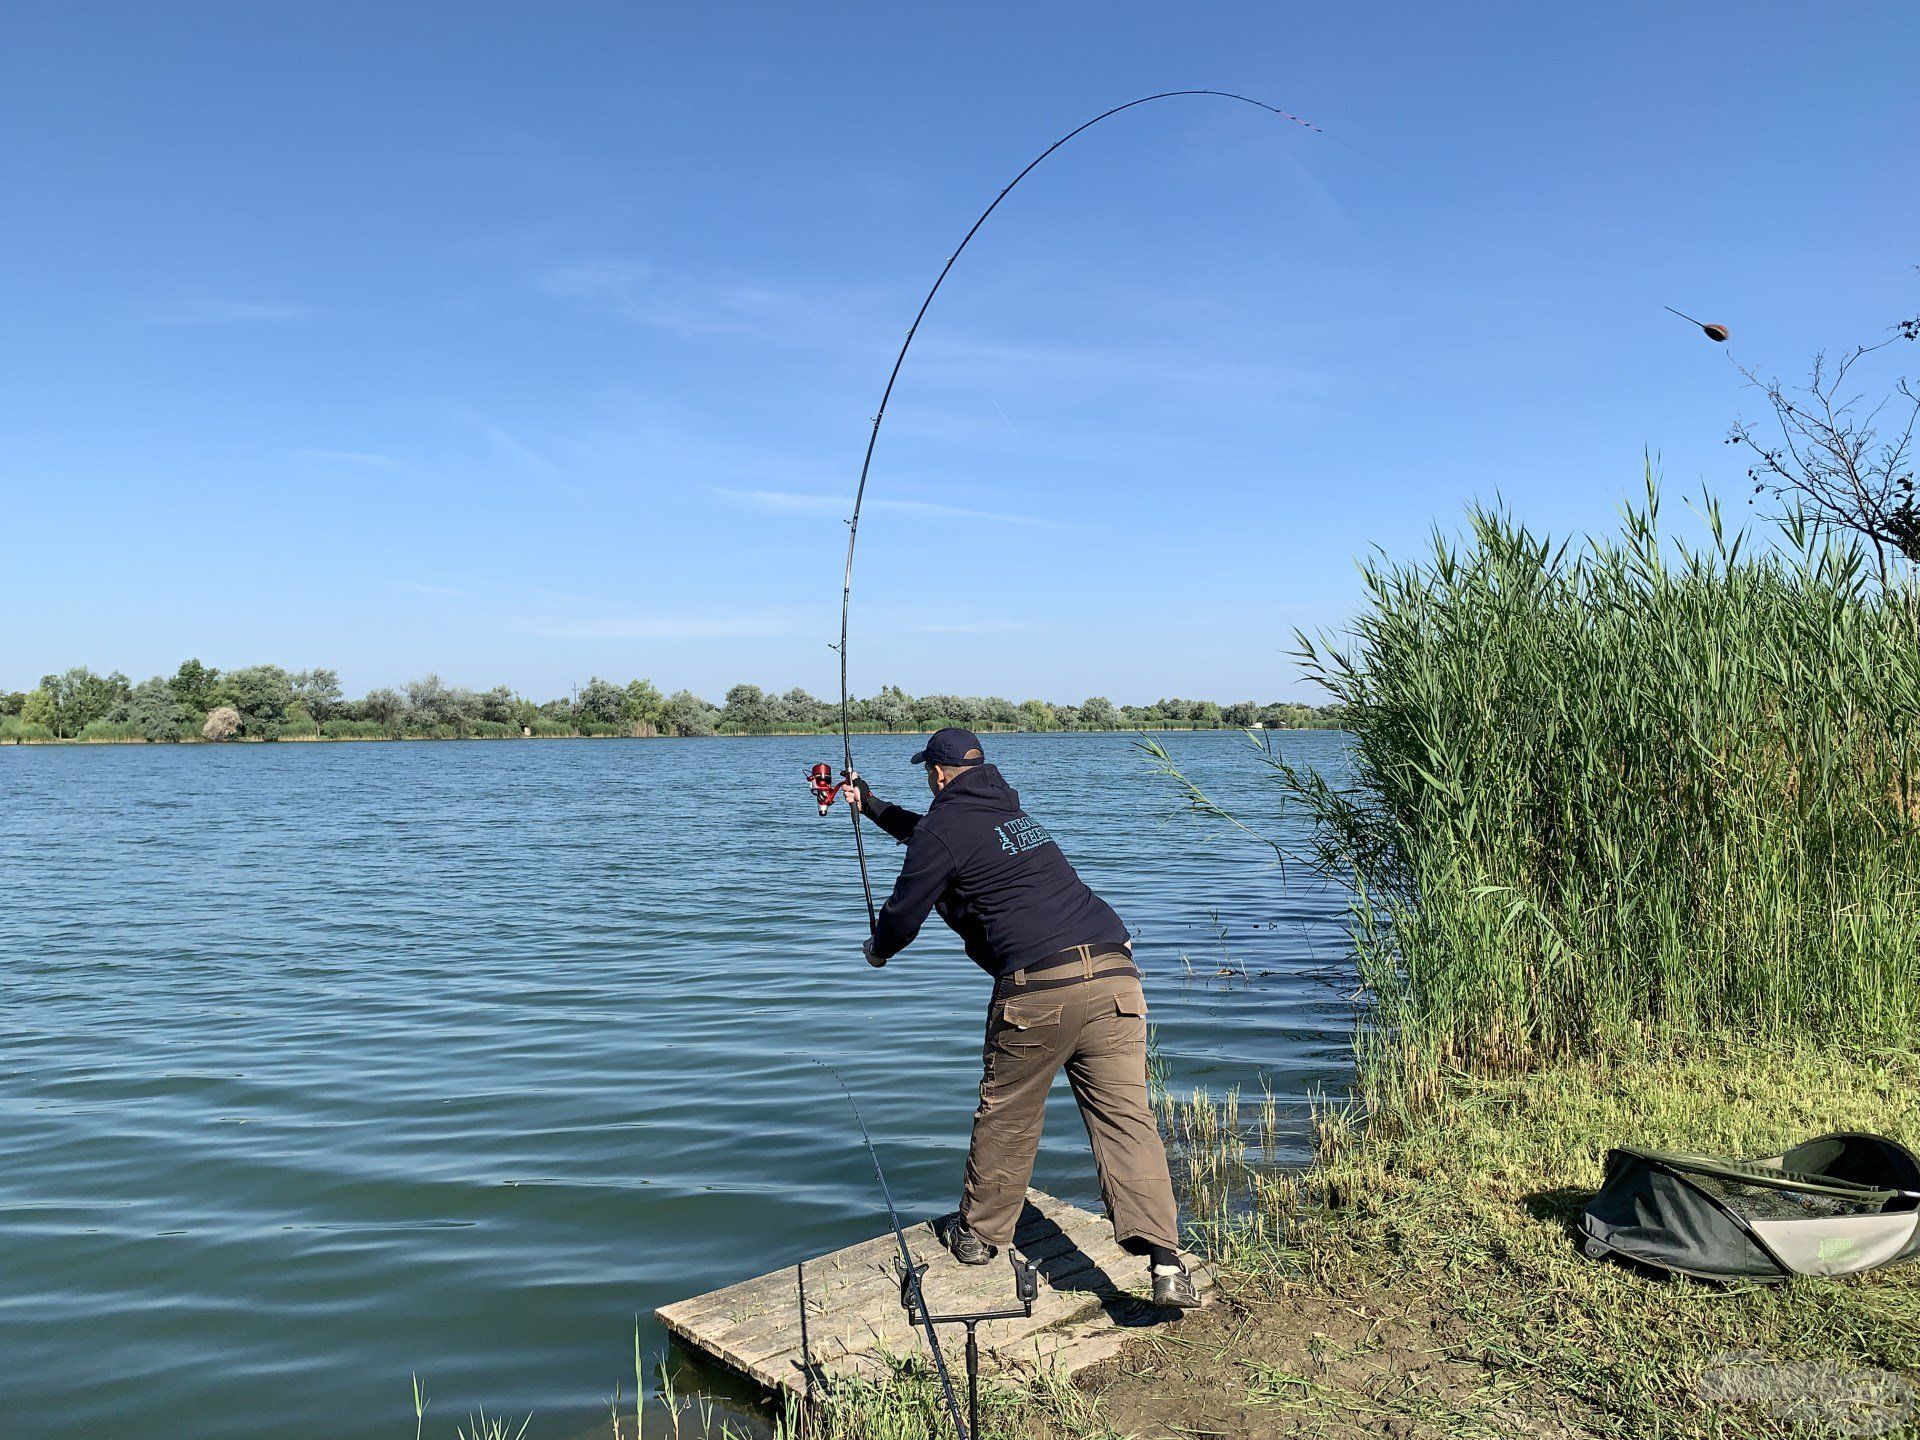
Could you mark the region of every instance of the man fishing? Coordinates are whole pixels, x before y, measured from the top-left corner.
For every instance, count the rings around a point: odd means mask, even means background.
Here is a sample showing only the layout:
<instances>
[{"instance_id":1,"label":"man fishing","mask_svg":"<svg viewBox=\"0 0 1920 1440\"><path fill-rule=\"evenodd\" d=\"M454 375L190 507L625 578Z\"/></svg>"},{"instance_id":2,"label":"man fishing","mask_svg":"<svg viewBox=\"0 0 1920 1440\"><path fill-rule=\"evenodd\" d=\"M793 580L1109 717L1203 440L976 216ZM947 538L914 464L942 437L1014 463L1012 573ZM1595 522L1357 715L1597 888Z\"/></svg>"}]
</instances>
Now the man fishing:
<instances>
[{"instance_id":1,"label":"man fishing","mask_svg":"<svg viewBox=\"0 0 1920 1440\"><path fill-rule=\"evenodd\" d=\"M975 1112L960 1210L936 1223L936 1233L955 1258L968 1265L984 1265L1012 1242L1037 1153L1048 1089L1064 1065L1093 1149L1106 1208L1122 1248L1148 1258L1154 1304L1183 1311L1200 1305L1196 1285L1179 1258L1177 1209L1165 1152L1147 1097L1145 1001L1127 932L1117 913L1083 883L1045 827L1030 817L971 731L952 727L935 733L911 761L924 767L933 802L924 815L878 799L858 773L848 772L843 793L849 804L907 847L902 871L863 950L870 964L880 967L911 943L933 910L960 936L968 956L996 979L988 1013L980 1103Z\"/></svg>"}]
</instances>

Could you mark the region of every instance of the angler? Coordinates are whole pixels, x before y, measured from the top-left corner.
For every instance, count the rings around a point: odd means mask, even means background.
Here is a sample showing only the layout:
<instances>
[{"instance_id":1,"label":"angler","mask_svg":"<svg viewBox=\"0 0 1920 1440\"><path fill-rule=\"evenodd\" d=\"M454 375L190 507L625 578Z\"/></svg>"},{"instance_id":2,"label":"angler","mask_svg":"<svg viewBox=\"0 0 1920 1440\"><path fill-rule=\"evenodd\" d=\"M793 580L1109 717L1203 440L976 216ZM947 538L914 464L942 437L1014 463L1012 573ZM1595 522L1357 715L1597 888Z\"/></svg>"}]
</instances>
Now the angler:
<instances>
[{"instance_id":1,"label":"angler","mask_svg":"<svg viewBox=\"0 0 1920 1440\"><path fill-rule=\"evenodd\" d=\"M907 847L903 868L862 949L871 965L881 966L913 941L930 912L937 912L962 940L968 956L995 979L987 1017L984 1068L959 1210L934 1226L944 1245L964 1264L983 1265L1012 1243L1039 1145L1046 1095L1064 1067L1093 1148L1106 1210L1122 1247L1147 1259L1155 1305L1184 1311L1200 1304L1196 1286L1178 1254L1178 1214L1164 1146L1149 1103L1146 1070L1146 1006L1129 936L1118 914L1082 882L1047 829L1022 810L1019 795L990 762L973 732L951 727L935 733L911 762L923 766L933 802L924 815L878 798L857 772L848 771L840 793L850 807Z\"/></svg>"}]
</instances>

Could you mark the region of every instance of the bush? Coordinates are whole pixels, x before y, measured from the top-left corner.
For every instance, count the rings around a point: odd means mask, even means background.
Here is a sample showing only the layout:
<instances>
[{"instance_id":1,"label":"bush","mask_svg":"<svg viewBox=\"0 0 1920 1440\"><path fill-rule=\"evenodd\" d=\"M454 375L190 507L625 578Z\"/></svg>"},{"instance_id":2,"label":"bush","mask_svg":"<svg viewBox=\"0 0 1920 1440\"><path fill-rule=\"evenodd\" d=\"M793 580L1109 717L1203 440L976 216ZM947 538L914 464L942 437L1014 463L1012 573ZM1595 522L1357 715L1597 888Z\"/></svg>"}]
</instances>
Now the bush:
<instances>
[{"instance_id":1,"label":"bush","mask_svg":"<svg viewBox=\"0 0 1920 1440\"><path fill-rule=\"evenodd\" d=\"M576 727L579 735L593 737L626 737L631 729L627 724L616 722L606 722L587 720L578 723Z\"/></svg>"},{"instance_id":2,"label":"bush","mask_svg":"<svg viewBox=\"0 0 1920 1440\"><path fill-rule=\"evenodd\" d=\"M15 715L0 716L0 741L16 743L27 741L49 741L55 738L53 730L46 725L24 720Z\"/></svg>"},{"instance_id":3,"label":"bush","mask_svg":"<svg viewBox=\"0 0 1920 1440\"><path fill-rule=\"evenodd\" d=\"M544 716L534 718L529 728L534 737L566 737L574 734L574 727L569 723Z\"/></svg>"},{"instance_id":4,"label":"bush","mask_svg":"<svg viewBox=\"0 0 1920 1440\"><path fill-rule=\"evenodd\" d=\"M343 739L352 740L389 738L389 729L377 720L332 719L325 722L319 727L321 735L329 739Z\"/></svg>"},{"instance_id":5,"label":"bush","mask_svg":"<svg viewBox=\"0 0 1920 1440\"><path fill-rule=\"evenodd\" d=\"M76 738L85 741L130 741L147 739L141 726L134 721L97 719L84 726Z\"/></svg>"},{"instance_id":6,"label":"bush","mask_svg":"<svg viewBox=\"0 0 1920 1440\"><path fill-rule=\"evenodd\" d=\"M202 738L211 742L229 741L239 731L241 720L239 712L232 706L220 705L209 713L201 731Z\"/></svg>"},{"instance_id":7,"label":"bush","mask_svg":"<svg viewBox=\"0 0 1920 1440\"><path fill-rule=\"evenodd\" d=\"M518 737L520 733L518 727L500 721L480 720L472 723L469 727L471 737L493 739Z\"/></svg>"}]
</instances>

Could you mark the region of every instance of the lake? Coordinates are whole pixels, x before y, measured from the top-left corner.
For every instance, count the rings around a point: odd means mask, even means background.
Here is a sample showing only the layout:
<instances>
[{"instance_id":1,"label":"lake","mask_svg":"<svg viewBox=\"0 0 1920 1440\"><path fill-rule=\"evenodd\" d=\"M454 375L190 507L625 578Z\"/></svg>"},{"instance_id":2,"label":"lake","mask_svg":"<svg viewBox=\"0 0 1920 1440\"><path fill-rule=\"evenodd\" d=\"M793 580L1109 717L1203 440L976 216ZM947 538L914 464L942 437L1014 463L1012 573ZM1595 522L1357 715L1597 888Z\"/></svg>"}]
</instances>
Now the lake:
<instances>
[{"instance_id":1,"label":"lake","mask_svg":"<svg viewBox=\"0 0 1920 1440\"><path fill-rule=\"evenodd\" d=\"M653 1307L883 1232L884 1208L831 1062L860 1101L904 1214L922 1217L954 1208L975 1092L988 983L937 919L883 972L862 962L865 917L845 812L819 818L803 783L809 762L837 759L837 737L751 739L0 748L0 1429L32 1440L412 1436L412 1375L431 1397L427 1434L449 1436L475 1407L536 1415L530 1436L571 1440L596 1423L617 1383L631 1392L634 1325L649 1353L664 1346ZM1340 892L1273 865L1271 851L1194 818L1127 736L988 736L990 755L1135 932L1154 1025L1175 1086L1270 1086L1290 1100L1346 1089L1350 1020ZM1241 735L1167 735L1166 746L1215 797L1269 822L1279 798ZM1090 1155L1063 1081L1056 1090L1035 1184L1098 1209ZM913 737L856 737L856 757L880 795L924 808ZM1338 770L1343 736L1300 731L1276 737L1290 757ZM889 887L901 849L868 826L877 889Z\"/></svg>"}]
</instances>

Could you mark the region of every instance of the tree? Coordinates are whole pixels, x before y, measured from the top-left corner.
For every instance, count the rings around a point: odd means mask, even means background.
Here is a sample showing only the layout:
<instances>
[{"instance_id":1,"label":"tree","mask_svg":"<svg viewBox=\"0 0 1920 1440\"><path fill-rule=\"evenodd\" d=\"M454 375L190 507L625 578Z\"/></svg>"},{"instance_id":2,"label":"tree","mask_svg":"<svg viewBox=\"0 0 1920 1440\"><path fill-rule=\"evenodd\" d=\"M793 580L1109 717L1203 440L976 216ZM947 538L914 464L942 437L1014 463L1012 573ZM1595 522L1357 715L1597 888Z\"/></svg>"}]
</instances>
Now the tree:
<instances>
[{"instance_id":1,"label":"tree","mask_svg":"<svg viewBox=\"0 0 1920 1440\"><path fill-rule=\"evenodd\" d=\"M803 688L795 687L784 695L770 702L771 721L775 727L800 730L821 728L833 723L838 709L815 698Z\"/></svg>"},{"instance_id":2,"label":"tree","mask_svg":"<svg viewBox=\"0 0 1920 1440\"><path fill-rule=\"evenodd\" d=\"M1118 711L1109 699L1099 696L1087 698L1079 708L1078 718L1080 723L1089 727L1106 729L1117 728L1119 721Z\"/></svg>"},{"instance_id":3,"label":"tree","mask_svg":"<svg viewBox=\"0 0 1920 1440\"><path fill-rule=\"evenodd\" d=\"M637 733L657 733L664 728L665 697L649 680L635 678L626 686L620 718Z\"/></svg>"},{"instance_id":4,"label":"tree","mask_svg":"<svg viewBox=\"0 0 1920 1440\"><path fill-rule=\"evenodd\" d=\"M1260 716L1260 708L1254 701L1244 701L1229 705L1222 710L1221 717L1225 723L1244 729L1249 728L1258 723Z\"/></svg>"},{"instance_id":5,"label":"tree","mask_svg":"<svg viewBox=\"0 0 1920 1440\"><path fill-rule=\"evenodd\" d=\"M715 732L716 708L686 689L672 695L666 702L663 717L665 730L671 734L683 736L700 736L711 735Z\"/></svg>"},{"instance_id":6,"label":"tree","mask_svg":"<svg viewBox=\"0 0 1920 1440\"><path fill-rule=\"evenodd\" d=\"M865 702L866 714L872 723L884 724L890 733L912 722L912 700L898 686L889 685L883 687L879 694Z\"/></svg>"},{"instance_id":7,"label":"tree","mask_svg":"<svg viewBox=\"0 0 1920 1440\"><path fill-rule=\"evenodd\" d=\"M1747 471L1757 494L1768 493L1819 525L1852 531L1866 538L1876 554L1883 583L1888 579L1888 551L1920 565L1920 509L1916 509L1914 433L1920 425L1920 391L1908 377L1894 381L1890 392L1864 409L1864 397L1853 390L1851 376L1862 361L1898 342L1920 340L1920 317L1896 323L1888 337L1872 345L1855 347L1830 367L1824 354L1815 357L1807 386L1792 390L1743 366L1742 373L1764 396L1772 412L1779 443L1764 442L1745 421L1733 425L1727 443L1745 447L1756 459Z\"/></svg>"},{"instance_id":8,"label":"tree","mask_svg":"<svg viewBox=\"0 0 1920 1440\"><path fill-rule=\"evenodd\" d=\"M977 700L950 694L935 694L920 697L912 701L913 722L919 729L932 729L955 725L971 727L979 718Z\"/></svg>"},{"instance_id":9,"label":"tree","mask_svg":"<svg viewBox=\"0 0 1920 1440\"><path fill-rule=\"evenodd\" d=\"M1214 701L1200 701L1194 703L1190 712L1190 718L1195 722L1208 725L1218 725L1223 717L1222 708Z\"/></svg>"},{"instance_id":10,"label":"tree","mask_svg":"<svg viewBox=\"0 0 1920 1440\"><path fill-rule=\"evenodd\" d=\"M194 713L205 713L215 705L214 688L220 677L219 670L203 665L196 657L182 663L168 684L183 707Z\"/></svg>"},{"instance_id":11,"label":"tree","mask_svg":"<svg viewBox=\"0 0 1920 1440\"><path fill-rule=\"evenodd\" d=\"M293 699L287 672L279 666L270 664L245 667L227 672L215 685L213 695L216 701L235 710L240 716L242 733L251 737L270 739L277 738Z\"/></svg>"},{"instance_id":12,"label":"tree","mask_svg":"<svg viewBox=\"0 0 1920 1440\"><path fill-rule=\"evenodd\" d=\"M7 692L0 695L0 715L17 716L21 714L27 697L24 692Z\"/></svg>"},{"instance_id":13,"label":"tree","mask_svg":"<svg viewBox=\"0 0 1920 1440\"><path fill-rule=\"evenodd\" d=\"M337 673L330 669L316 668L311 670L295 672L288 677L291 703L303 708L316 723L323 722L337 715L341 707L343 696Z\"/></svg>"},{"instance_id":14,"label":"tree","mask_svg":"<svg viewBox=\"0 0 1920 1440\"><path fill-rule=\"evenodd\" d=\"M463 736L480 712L480 701L469 688L446 686L437 674L430 674L407 685L406 717L409 726L423 730L450 729Z\"/></svg>"},{"instance_id":15,"label":"tree","mask_svg":"<svg viewBox=\"0 0 1920 1440\"><path fill-rule=\"evenodd\" d=\"M1030 731L1043 732L1056 729L1056 722L1053 707L1043 700L1031 699L1022 703L1019 709L1019 722L1023 728Z\"/></svg>"},{"instance_id":16,"label":"tree","mask_svg":"<svg viewBox=\"0 0 1920 1440\"><path fill-rule=\"evenodd\" d=\"M611 725L621 722L626 698L625 690L595 675L580 692L575 701L574 716L577 722Z\"/></svg>"},{"instance_id":17,"label":"tree","mask_svg":"<svg viewBox=\"0 0 1920 1440\"><path fill-rule=\"evenodd\" d=\"M1019 725L1021 717L1018 709L1010 700L997 696L988 696L978 702L980 719L983 723L1010 726Z\"/></svg>"},{"instance_id":18,"label":"tree","mask_svg":"<svg viewBox=\"0 0 1920 1440\"><path fill-rule=\"evenodd\" d=\"M360 718L390 726L401 720L406 710L406 698L390 687L381 687L370 691L356 707L360 712Z\"/></svg>"},{"instance_id":19,"label":"tree","mask_svg":"<svg viewBox=\"0 0 1920 1440\"><path fill-rule=\"evenodd\" d=\"M227 741L237 734L242 724L242 718L238 710L231 706L218 705L208 715L202 729L202 735L205 740L216 742Z\"/></svg>"},{"instance_id":20,"label":"tree","mask_svg":"<svg viewBox=\"0 0 1920 1440\"><path fill-rule=\"evenodd\" d=\"M729 689L718 723L732 729L746 730L767 729L772 726L772 708L766 695L757 685L742 683Z\"/></svg>"},{"instance_id":21,"label":"tree","mask_svg":"<svg viewBox=\"0 0 1920 1440\"><path fill-rule=\"evenodd\" d=\"M517 717L519 703L511 690L504 686L497 686L477 696L479 715L482 720L493 723L508 724L519 723Z\"/></svg>"},{"instance_id":22,"label":"tree","mask_svg":"<svg viewBox=\"0 0 1920 1440\"><path fill-rule=\"evenodd\" d=\"M58 738L75 736L88 724L107 716L129 696L130 688L126 676L116 671L103 678L86 667L73 667L59 675L44 675L36 692L46 698L31 718L24 713L27 702L23 702L23 717L48 726Z\"/></svg>"},{"instance_id":23,"label":"tree","mask_svg":"<svg viewBox=\"0 0 1920 1440\"><path fill-rule=\"evenodd\" d=\"M181 725L188 719L188 712L166 680L158 675L134 686L126 700L108 718L132 723L145 740L159 742L179 741Z\"/></svg>"},{"instance_id":24,"label":"tree","mask_svg":"<svg viewBox=\"0 0 1920 1440\"><path fill-rule=\"evenodd\" d=\"M57 710L52 697L43 686L25 695L20 713L23 723L41 726L50 731L54 730L57 717Z\"/></svg>"}]
</instances>

